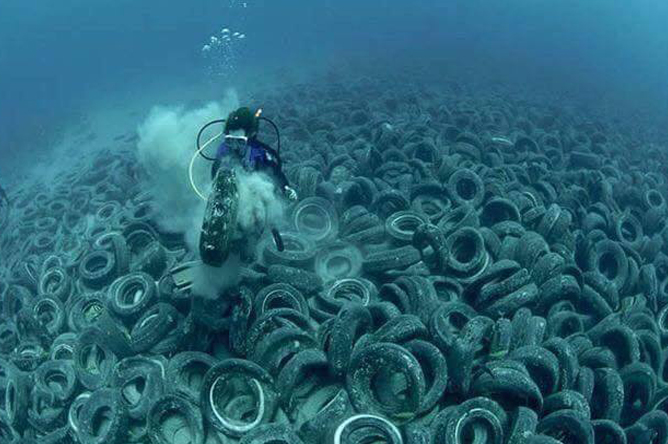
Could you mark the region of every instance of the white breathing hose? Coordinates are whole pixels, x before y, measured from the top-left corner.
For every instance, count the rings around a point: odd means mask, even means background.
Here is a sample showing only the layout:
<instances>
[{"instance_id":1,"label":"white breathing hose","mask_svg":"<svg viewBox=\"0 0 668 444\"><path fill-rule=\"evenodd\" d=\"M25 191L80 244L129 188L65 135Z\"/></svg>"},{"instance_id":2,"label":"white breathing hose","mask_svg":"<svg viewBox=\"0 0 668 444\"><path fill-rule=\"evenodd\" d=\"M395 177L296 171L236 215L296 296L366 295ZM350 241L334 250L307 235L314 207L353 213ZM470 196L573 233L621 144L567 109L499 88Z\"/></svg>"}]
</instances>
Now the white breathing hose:
<instances>
[{"instance_id":1,"label":"white breathing hose","mask_svg":"<svg viewBox=\"0 0 668 444\"><path fill-rule=\"evenodd\" d=\"M211 144L215 140L222 136L224 132L221 132L216 135L212 137L199 148L194 154L191 159L189 166L189 176L190 184L192 188L195 192L202 200L206 201L207 199L200 191L195 184L193 176L193 169L195 160L207 146Z\"/></svg>"}]
</instances>

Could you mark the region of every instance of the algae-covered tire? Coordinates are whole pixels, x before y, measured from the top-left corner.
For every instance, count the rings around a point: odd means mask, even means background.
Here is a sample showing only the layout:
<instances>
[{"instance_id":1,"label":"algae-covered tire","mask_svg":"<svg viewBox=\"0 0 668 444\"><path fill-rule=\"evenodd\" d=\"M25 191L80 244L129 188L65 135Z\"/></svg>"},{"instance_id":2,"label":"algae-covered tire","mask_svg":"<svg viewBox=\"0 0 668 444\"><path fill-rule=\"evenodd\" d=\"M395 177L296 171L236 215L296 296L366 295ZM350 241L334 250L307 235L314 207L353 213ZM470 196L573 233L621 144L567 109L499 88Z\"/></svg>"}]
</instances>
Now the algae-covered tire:
<instances>
[{"instance_id":1,"label":"algae-covered tire","mask_svg":"<svg viewBox=\"0 0 668 444\"><path fill-rule=\"evenodd\" d=\"M7 385L5 391L4 413L7 415L7 424L15 431L22 433L28 425L28 412L30 403L31 385L30 374L22 371L14 367L10 367L7 376Z\"/></svg>"},{"instance_id":2,"label":"algae-covered tire","mask_svg":"<svg viewBox=\"0 0 668 444\"><path fill-rule=\"evenodd\" d=\"M241 437L262 425L270 422L276 412L278 394L273 390L274 380L261 366L249 361L238 359L226 359L208 370L203 381L200 402L204 417L210 425L220 432L233 437Z\"/></svg>"},{"instance_id":3,"label":"algae-covered tire","mask_svg":"<svg viewBox=\"0 0 668 444\"><path fill-rule=\"evenodd\" d=\"M69 402L77 392L78 388L78 382L74 363L70 360L49 360L41 364L33 374L32 384L35 389L43 394L48 395L50 402L59 406Z\"/></svg>"},{"instance_id":4,"label":"algae-covered tire","mask_svg":"<svg viewBox=\"0 0 668 444\"><path fill-rule=\"evenodd\" d=\"M400 430L390 421L381 416L373 414L356 414L341 421L337 424L330 424L331 430L329 431L330 443L339 444L358 442L385 442L389 444L399 444L404 443Z\"/></svg>"},{"instance_id":5,"label":"algae-covered tire","mask_svg":"<svg viewBox=\"0 0 668 444\"><path fill-rule=\"evenodd\" d=\"M195 405L199 406L201 389L202 384L207 371L218 362L213 356L202 352L184 351L177 354L170 359L166 369L166 379L167 385L180 395L188 400Z\"/></svg>"},{"instance_id":6,"label":"algae-covered tire","mask_svg":"<svg viewBox=\"0 0 668 444\"><path fill-rule=\"evenodd\" d=\"M118 360L116 356L112 351L106 338L104 333L98 328L94 327L90 327L80 333L74 348L74 362L78 380L84 387L90 390L96 390L106 386L109 381L114 367Z\"/></svg>"},{"instance_id":7,"label":"algae-covered tire","mask_svg":"<svg viewBox=\"0 0 668 444\"><path fill-rule=\"evenodd\" d=\"M163 395L166 390L167 386L163 376L165 369L163 364L159 359L137 356L122 359L115 366L110 381L110 386L117 388L120 392L122 401L130 418L139 422L146 421L148 413L156 399Z\"/></svg>"},{"instance_id":8,"label":"algae-covered tire","mask_svg":"<svg viewBox=\"0 0 668 444\"><path fill-rule=\"evenodd\" d=\"M13 442L14 439L20 439L16 432L10 424L8 419L4 411L0 413L0 442L6 442L8 443Z\"/></svg>"},{"instance_id":9,"label":"algae-covered tire","mask_svg":"<svg viewBox=\"0 0 668 444\"><path fill-rule=\"evenodd\" d=\"M147 309L151 307L156 297L157 286L152 276L142 272L132 272L121 277L115 280L110 287L108 294L108 308L123 321L129 322L133 322L143 315Z\"/></svg>"},{"instance_id":10,"label":"algae-covered tire","mask_svg":"<svg viewBox=\"0 0 668 444\"><path fill-rule=\"evenodd\" d=\"M122 400L122 396L119 389L113 388L103 388L92 393L83 405L78 420L80 421L79 438L82 444L117 444L126 443L127 428L129 419L126 407Z\"/></svg>"},{"instance_id":11,"label":"algae-covered tire","mask_svg":"<svg viewBox=\"0 0 668 444\"><path fill-rule=\"evenodd\" d=\"M264 424L244 435L239 442L239 444L302 444L302 441L291 428L289 425L281 424Z\"/></svg>"},{"instance_id":12,"label":"algae-covered tire","mask_svg":"<svg viewBox=\"0 0 668 444\"><path fill-rule=\"evenodd\" d=\"M157 444L167 444L177 442L185 442L193 444L204 444L204 427L200 410L188 400L176 394L168 394L156 400L153 404L148 414L147 424L149 437L152 443ZM176 433L173 427L175 423L179 424Z\"/></svg>"},{"instance_id":13,"label":"algae-covered tire","mask_svg":"<svg viewBox=\"0 0 668 444\"><path fill-rule=\"evenodd\" d=\"M483 397L475 397L449 409L444 409L435 417L430 425L434 443L446 443L465 442L461 437L468 436L471 442L483 442L491 444L500 444L505 442L504 437L508 419L505 411L495 400Z\"/></svg>"},{"instance_id":14,"label":"algae-covered tire","mask_svg":"<svg viewBox=\"0 0 668 444\"><path fill-rule=\"evenodd\" d=\"M345 377L348 390L353 406L359 411L364 411L373 414L380 414L396 423L405 423L411 421L420 410L426 390L425 378L420 363L408 350L397 344L386 342L376 342L360 348L352 354L348 370ZM401 396L393 395L396 391L396 381L406 381L406 391ZM377 389L374 385L378 381L382 381L383 389Z\"/></svg>"},{"instance_id":15,"label":"algae-covered tire","mask_svg":"<svg viewBox=\"0 0 668 444\"><path fill-rule=\"evenodd\" d=\"M90 289L98 290L102 289L112 283L117 276L116 267L116 260L112 252L104 250L91 250L83 257L79 263L79 275L83 284Z\"/></svg>"},{"instance_id":16,"label":"algae-covered tire","mask_svg":"<svg viewBox=\"0 0 668 444\"><path fill-rule=\"evenodd\" d=\"M207 264L213 266L221 266L227 258L229 252L229 248L233 238L237 219L238 203L238 192L236 176L233 170L220 169L214 178L212 191L207 202L200 238L200 254L203 261Z\"/></svg>"},{"instance_id":17,"label":"algae-covered tire","mask_svg":"<svg viewBox=\"0 0 668 444\"><path fill-rule=\"evenodd\" d=\"M4 354L8 354L12 352L19 343L19 334L18 330L16 326L13 322L4 322L0 327L0 353Z\"/></svg>"}]
</instances>

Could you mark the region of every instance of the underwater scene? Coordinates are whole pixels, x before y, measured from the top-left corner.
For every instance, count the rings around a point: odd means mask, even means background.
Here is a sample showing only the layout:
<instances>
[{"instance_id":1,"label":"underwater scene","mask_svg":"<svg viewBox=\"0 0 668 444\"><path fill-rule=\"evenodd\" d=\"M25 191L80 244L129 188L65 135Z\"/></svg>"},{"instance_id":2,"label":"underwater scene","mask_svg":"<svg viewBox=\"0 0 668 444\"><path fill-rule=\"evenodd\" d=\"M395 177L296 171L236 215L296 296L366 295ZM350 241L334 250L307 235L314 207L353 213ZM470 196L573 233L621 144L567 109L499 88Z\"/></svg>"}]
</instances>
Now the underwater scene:
<instances>
[{"instance_id":1,"label":"underwater scene","mask_svg":"<svg viewBox=\"0 0 668 444\"><path fill-rule=\"evenodd\" d=\"M0 444L668 444L668 1L307 0L0 0Z\"/></svg>"}]
</instances>

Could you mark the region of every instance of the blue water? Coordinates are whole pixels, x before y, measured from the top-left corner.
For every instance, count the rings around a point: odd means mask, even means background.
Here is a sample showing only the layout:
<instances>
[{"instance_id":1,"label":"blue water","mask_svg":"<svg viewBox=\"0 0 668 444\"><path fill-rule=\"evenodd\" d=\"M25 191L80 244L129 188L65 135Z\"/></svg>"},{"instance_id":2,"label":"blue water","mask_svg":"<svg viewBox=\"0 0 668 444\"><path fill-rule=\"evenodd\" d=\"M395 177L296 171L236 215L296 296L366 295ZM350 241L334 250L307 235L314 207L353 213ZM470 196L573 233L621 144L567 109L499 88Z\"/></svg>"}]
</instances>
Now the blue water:
<instances>
[{"instance_id":1,"label":"blue water","mask_svg":"<svg viewBox=\"0 0 668 444\"><path fill-rule=\"evenodd\" d=\"M643 0L630 3L606 0L545 2L527 1L443 1L427 0L416 2L382 1L259 1L214 0L180 1L91 1L3 0L0 9L0 160L19 150L49 150L49 137L86 111L91 102L104 103L105 98L130 89L140 90L159 81L176 86L184 82L209 84L211 93L244 82L250 75L285 70L295 73L323 66L336 66L354 70L356 64L367 62L398 71L425 65L436 78L443 73L466 80L476 75L503 84L530 85L540 91L583 102L594 111L641 114L643 123L665 129L668 104L668 3L660 0ZM234 47L234 66L214 66L200 51L209 38L225 27L245 33L247 38Z\"/></svg>"}]
</instances>

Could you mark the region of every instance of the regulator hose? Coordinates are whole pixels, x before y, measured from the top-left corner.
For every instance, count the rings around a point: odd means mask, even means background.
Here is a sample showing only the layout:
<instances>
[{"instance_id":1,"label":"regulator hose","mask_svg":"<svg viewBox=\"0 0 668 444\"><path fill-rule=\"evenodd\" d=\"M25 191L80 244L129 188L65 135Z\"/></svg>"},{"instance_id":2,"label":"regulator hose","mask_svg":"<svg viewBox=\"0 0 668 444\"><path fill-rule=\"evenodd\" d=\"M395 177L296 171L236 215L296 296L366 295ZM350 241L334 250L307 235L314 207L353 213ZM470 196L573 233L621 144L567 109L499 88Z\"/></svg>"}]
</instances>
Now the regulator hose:
<instances>
[{"instance_id":1,"label":"regulator hose","mask_svg":"<svg viewBox=\"0 0 668 444\"><path fill-rule=\"evenodd\" d=\"M259 117L259 120L265 121L269 123L274 129L276 134L277 140L277 147L276 152L280 154L281 142L280 136L280 132L278 127L273 121L268 118L264 117Z\"/></svg>"},{"instance_id":2,"label":"regulator hose","mask_svg":"<svg viewBox=\"0 0 668 444\"><path fill-rule=\"evenodd\" d=\"M199 132L197 136L197 142L196 140L197 148L197 153L206 159L210 161L215 161L215 158L210 157L203 153L203 149L214 139L210 139L204 146L201 146L200 142L202 134L206 129L212 125L220 123L225 123L227 119L217 119L209 122L202 127ZM215 138L219 137L223 134L222 131L219 135L215 136Z\"/></svg>"},{"instance_id":3,"label":"regulator hose","mask_svg":"<svg viewBox=\"0 0 668 444\"><path fill-rule=\"evenodd\" d=\"M198 154L203 156L205 159L210 159L202 153L204 149L223 134L222 132L214 136L208 140L205 144L200 147L199 141L202 130L199 131L197 143L198 149L193 155L190 162L188 171L190 183L192 189L202 200L207 201L207 198L203 194L197 187L195 183L193 175L193 171L194 163L196 159Z\"/></svg>"}]
</instances>

